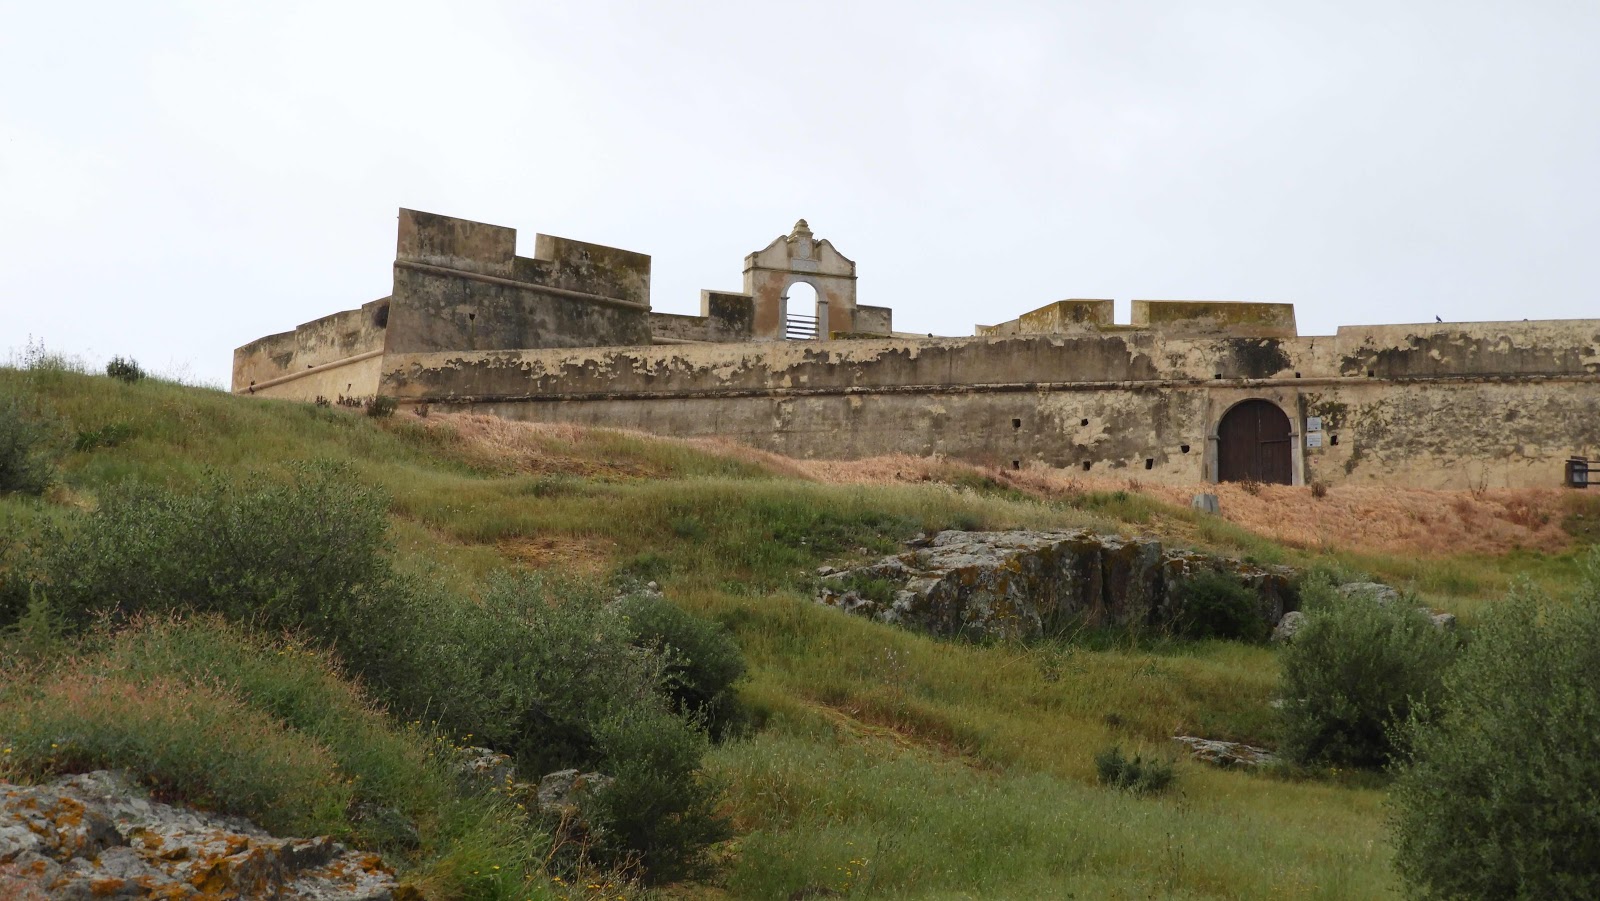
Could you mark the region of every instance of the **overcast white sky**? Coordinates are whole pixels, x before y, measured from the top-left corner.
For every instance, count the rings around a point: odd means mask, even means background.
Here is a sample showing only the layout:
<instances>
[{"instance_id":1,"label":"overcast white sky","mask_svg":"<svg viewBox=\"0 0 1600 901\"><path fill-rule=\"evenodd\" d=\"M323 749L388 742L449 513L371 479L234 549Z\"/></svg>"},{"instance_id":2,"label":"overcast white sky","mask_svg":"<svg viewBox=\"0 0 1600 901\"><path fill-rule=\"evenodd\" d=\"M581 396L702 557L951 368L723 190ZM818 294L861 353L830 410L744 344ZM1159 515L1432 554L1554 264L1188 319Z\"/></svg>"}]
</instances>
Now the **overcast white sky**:
<instances>
[{"instance_id":1,"label":"overcast white sky","mask_svg":"<svg viewBox=\"0 0 1600 901\"><path fill-rule=\"evenodd\" d=\"M388 294L397 207L410 207L517 227L524 255L537 231L651 253L655 309L696 313L699 288L739 289L743 259L803 218L859 265L860 302L894 307L897 329L957 335L1063 297L1115 297L1124 322L1129 298L1294 301L1302 334L1330 334L1339 324L1600 316L1600 4L1591 0L1260 2L606 2L93 2L0 2L0 355L32 338L98 365L112 353L223 385L235 345Z\"/></svg>"}]
</instances>

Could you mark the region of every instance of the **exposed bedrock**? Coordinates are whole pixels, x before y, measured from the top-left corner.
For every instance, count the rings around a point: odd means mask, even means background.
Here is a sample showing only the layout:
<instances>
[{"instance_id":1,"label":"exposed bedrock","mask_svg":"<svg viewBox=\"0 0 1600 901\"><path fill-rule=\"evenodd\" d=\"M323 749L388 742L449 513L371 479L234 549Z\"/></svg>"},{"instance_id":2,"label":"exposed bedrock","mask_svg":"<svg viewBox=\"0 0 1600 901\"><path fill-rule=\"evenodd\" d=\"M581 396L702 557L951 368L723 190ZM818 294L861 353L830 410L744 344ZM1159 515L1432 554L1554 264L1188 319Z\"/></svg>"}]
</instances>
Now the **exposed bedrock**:
<instances>
[{"instance_id":1,"label":"exposed bedrock","mask_svg":"<svg viewBox=\"0 0 1600 901\"><path fill-rule=\"evenodd\" d=\"M214 815L154 801L127 777L107 770L64 777L49 785L25 786L0 782L0 899L99 899L103 898L226 899L272 898L282 901L397 901L420 898L415 889L401 887L377 855L351 850L325 836L311 839L275 838L241 818Z\"/></svg>"},{"instance_id":2,"label":"exposed bedrock","mask_svg":"<svg viewBox=\"0 0 1600 901\"><path fill-rule=\"evenodd\" d=\"M841 572L825 570L818 601L857 614L943 636L978 640L1011 639L1029 640L1057 635L1083 624L1166 628L1182 614L1183 582L1206 570L1230 574L1256 593L1259 614L1270 627L1296 606L1291 569L1163 546L1153 539L1118 537L1085 530L969 532L951 530L914 543L910 550L871 565Z\"/></svg>"}]
</instances>

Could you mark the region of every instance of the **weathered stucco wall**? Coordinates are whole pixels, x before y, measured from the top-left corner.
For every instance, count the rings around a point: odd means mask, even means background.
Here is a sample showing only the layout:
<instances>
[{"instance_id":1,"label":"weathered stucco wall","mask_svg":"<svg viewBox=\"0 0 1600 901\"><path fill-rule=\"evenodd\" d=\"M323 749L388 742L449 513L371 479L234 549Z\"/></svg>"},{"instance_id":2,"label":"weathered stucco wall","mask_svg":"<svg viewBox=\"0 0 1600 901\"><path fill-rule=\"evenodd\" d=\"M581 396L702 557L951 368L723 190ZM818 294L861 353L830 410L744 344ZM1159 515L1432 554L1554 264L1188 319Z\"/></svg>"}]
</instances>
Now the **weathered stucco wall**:
<instances>
[{"instance_id":1,"label":"weathered stucco wall","mask_svg":"<svg viewBox=\"0 0 1600 901\"><path fill-rule=\"evenodd\" d=\"M1134 327L1159 329L1171 334L1226 334L1241 337L1268 338L1294 338L1298 332L1292 304L1218 301L1164 301L1132 300L1131 305L1131 323Z\"/></svg>"},{"instance_id":2,"label":"weathered stucco wall","mask_svg":"<svg viewBox=\"0 0 1600 901\"><path fill-rule=\"evenodd\" d=\"M1295 480L1403 482L1441 487L1559 484L1565 458L1600 451L1600 322L1461 324L1411 337L1386 329L1350 329L1337 336L1292 339L1198 339L1135 331L1115 335L835 342L392 356L386 361L383 391L404 401L456 405L508 417L636 428L672 435L720 435L793 456L847 458L894 452L949 455L1005 466L1039 461L1050 465L1122 472L1156 481L1189 482L1215 479L1217 422L1242 399L1264 398L1281 407L1293 424ZM1390 378L1367 376L1364 361L1386 353L1390 364L1428 373ZM1322 447L1307 447L1306 416L1323 417Z\"/></svg>"},{"instance_id":3,"label":"weathered stucco wall","mask_svg":"<svg viewBox=\"0 0 1600 901\"><path fill-rule=\"evenodd\" d=\"M701 294L701 312L699 316L651 312L650 316L651 344L748 342L753 338L754 310L753 300L749 295L703 290Z\"/></svg>"},{"instance_id":4,"label":"weathered stucco wall","mask_svg":"<svg viewBox=\"0 0 1600 901\"><path fill-rule=\"evenodd\" d=\"M855 334L890 336L893 332L892 310L890 308L866 305L858 305L856 309Z\"/></svg>"},{"instance_id":5,"label":"weathered stucco wall","mask_svg":"<svg viewBox=\"0 0 1600 901\"><path fill-rule=\"evenodd\" d=\"M1114 301L1107 299L1070 299L1052 303L1023 314L1016 319L990 326L977 325L974 333L980 336L1011 336L1023 334L1067 334L1090 333L1113 329L1114 325Z\"/></svg>"},{"instance_id":6,"label":"weathered stucco wall","mask_svg":"<svg viewBox=\"0 0 1600 901\"><path fill-rule=\"evenodd\" d=\"M515 229L401 209L387 345L390 352L596 346L649 343L649 256L541 234L536 239L536 258L515 256Z\"/></svg>"},{"instance_id":7,"label":"weathered stucco wall","mask_svg":"<svg viewBox=\"0 0 1600 901\"><path fill-rule=\"evenodd\" d=\"M305 399L372 396L377 390L389 298L381 298L354 310L344 311L301 325L292 331L268 336L240 347L234 352L233 385L236 392Z\"/></svg>"}]
</instances>

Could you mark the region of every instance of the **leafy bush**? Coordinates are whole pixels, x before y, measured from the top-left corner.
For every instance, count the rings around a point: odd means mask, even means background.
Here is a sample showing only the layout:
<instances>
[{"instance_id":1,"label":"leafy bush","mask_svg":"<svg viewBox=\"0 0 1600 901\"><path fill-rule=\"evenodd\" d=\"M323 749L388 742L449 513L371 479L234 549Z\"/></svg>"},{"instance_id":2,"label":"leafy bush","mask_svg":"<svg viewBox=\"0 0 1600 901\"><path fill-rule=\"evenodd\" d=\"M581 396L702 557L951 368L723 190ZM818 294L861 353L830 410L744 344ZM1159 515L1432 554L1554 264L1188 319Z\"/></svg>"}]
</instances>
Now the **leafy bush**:
<instances>
[{"instance_id":1,"label":"leafy bush","mask_svg":"<svg viewBox=\"0 0 1600 901\"><path fill-rule=\"evenodd\" d=\"M673 714L671 657L638 648L636 626L592 587L528 577L493 579L481 603L416 603L421 628L412 653L429 663L387 686L386 700L412 715L433 717L450 730L513 756L520 772L533 776L569 767L597 768L616 780L585 813L601 838L591 855L601 863L622 867L640 864L652 878L671 878L698 869L704 844L726 834L726 824L714 813L716 790L699 771L708 736L691 721Z\"/></svg>"},{"instance_id":2,"label":"leafy bush","mask_svg":"<svg viewBox=\"0 0 1600 901\"><path fill-rule=\"evenodd\" d=\"M506 578L494 580L479 602L395 573L384 550L388 503L381 493L358 485L344 467L305 465L294 468L290 485L255 478L237 485L212 477L195 495L138 487L112 492L72 530L45 535L32 594L42 589L78 632L100 619L123 623L144 614L218 614L233 622L300 631L319 646L336 649L344 669L398 713L514 756L520 771L531 778L566 767L599 768L616 778L607 805L593 814L607 841L599 850L614 864L642 863L654 875L684 872L696 865L701 841L726 829L712 811L715 792L697 772L709 740L698 721L726 728L735 713L729 687L743 670L736 648L724 634L662 603L634 607L640 618L632 621L592 586Z\"/></svg>"},{"instance_id":3,"label":"leafy bush","mask_svg":"<svg viewBox=\"0 0 1600 901\"><path fill-rule=\"evenodd\" d=\"M47 432L42 423L28 413L17 398L0 395L0 494L12 492L33 495L42 494L52 481L52 468L46 456Z\"/></svg>"},{"instance_id":4,"label":"leafy bush","mask_svg":"<svg viewBox=\"0 0 1600 901\"><path fill-rule=\"evenodd\" d=\"M1596 744L1600 729L1600 555L1593 555L1579 594L1570 605L1540 604L1524 594L1489 608L1457 665L1445 677L1446 692L1433 717L1413 716L1408 723L1413 752L1401 768L1392 793L1398 870L1419 896L1445 898L1600 898L1600 755Z\"/></svg>"},{"instance_id":5,"label":"leafy bush","mask_svg":"<svg viewBox=\"0 0 1600 901\"><path fill-rule=\"evenodd\" d=\"M745 664L737 643L729 631L722 625L690 614L658 596L632 593L619 601L617 608L630 627L635 644L659 650L666 659L666 680L676 711L702 723L713 739L720 739L744 723L744 715L732 686L745 674Z\"/></svg>"},{"instance_id":6,"label":"leafy bush","mask_svg":"<svg viewBox=\"0 0 1600 901\"><path fill-rule=\"evenodd\" d=\"M1198 573L1181 583L1178 589L1178 611L1173 630L1182 637L1196 639L1229 639L1259 642L1265 640L1270 630L1260 611L1260 604L1255 592L1227 573L1206 570Z\"/></svg>"},{"instance_id":7,"label":"leafy bush","mask_svg":"<svg viewBox=\"0 0 1600 901\"><path fill-rule=\"evenodd\" d=\"M127 441L134 433L133 426L124 422L115 422L96 428L78 430L73 443L73 449L80 452L89 452L101 447L115 447Z\"/></svg>"},{"instance_id":8,"label":"leafy bush","mask_svg":"<svg viewBox=\"0 0 1600 901\"><path fill-rule=\"evenodd\" d=\"M129 384L143 379L146 374L134 359L115 356L107 363L105 371L107 376Z\"/></svg>"},{"instance_id":9,"label":"leafy bush","mask_svg":"<svg viewBox=\"0 0 1600 901\"><path fill-rule=\"evenodd\" d=\"M367 401L364 408L367 416L375 418L389 418L396 412L398 405L395 398L383 395L376 395Z\"/></svg>"},{"instance_id":10,"label":"leafy bush","mask_svg":"<svg viewBox=\"0 0 1600 901\"><path fill-rule=\"evenodd\" d=\"M1387 605L1368 597L1342 597L1327 581L1309 578L1301 591L1308 618L1282 653L1283 751L1298 763L1381 767L1389 763L1398 749L1395 726L1442 697L1442 676L1458 651L1456 636L1434 626L1429 617L1404 600Z\"/></svg>"},{"instance_id":11,"label":"leafy bush","mask_svg":"<svg viewBox=\"0 0 1600 901\"><path fill-rule=\"evenodd\" d=\"M142 612L217 612L237 621L254 621L273 628L304 627L323 639L340 645L370 624L375 628L384 620L372 608L384 595L373 590L391 579L388 557L382 553L387 527L387 500L381 493L358 484L347 467L304 463L293 468L289 485L256 478L236 485L213 475L194 495L135 485L108 492L75 531L48 534L40 551L49 596L69 622L81 627L102 614L120 620Z\"/></svg>"},{"instance_id":12,"label":"leafy bush","mask_svg":"<svg viewBox=\"0 0 1600 901\"><path fill-rule=\"evenodd\" d=\"M1109 748L1096 755L1095 761L1098 778L1101 784L1140 794L1157 793L1167 788L1175 779L1175 772L1172 762L1164 759L1148 758L1136 753L1130 759L1118 744Z\"/></svg>"}]
</instances>

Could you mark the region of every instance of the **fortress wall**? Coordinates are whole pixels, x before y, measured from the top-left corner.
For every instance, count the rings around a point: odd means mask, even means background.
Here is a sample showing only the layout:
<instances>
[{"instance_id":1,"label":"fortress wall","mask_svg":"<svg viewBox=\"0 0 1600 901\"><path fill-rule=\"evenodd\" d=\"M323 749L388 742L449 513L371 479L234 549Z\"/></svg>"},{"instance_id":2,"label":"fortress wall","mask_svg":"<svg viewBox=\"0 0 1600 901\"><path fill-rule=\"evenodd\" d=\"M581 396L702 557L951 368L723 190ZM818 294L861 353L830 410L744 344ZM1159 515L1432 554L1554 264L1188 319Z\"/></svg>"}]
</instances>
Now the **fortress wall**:
<instances>
[{"instance_id":1,"label":"fortress wall","mask_svg":"<svg viewBox=\"0 0 1600 901\"><path fill-rule=\"evenodd\" d=\"M729 344L673 347L596 347L566 350L517 350L491 354L452 352L388 355L386 392L396 396L441 399L450 394L493 396L564 395L693 394L787 390L911 390L933 386L984 387L1046 383L1125 382L1167 379L1265 378L1316 362L1316 349L1292 342L1168 340L1147 332L1111 336L1033 336L949 339L873 339Z\"/></svg>"},{"instance_id":2,"label":"fortress wall","mask_svg":"<svg viewBox=\"0 0 1600 901\"><path fill-rule=\"evenodd\" d=\"M420 270L397 261L394 273L394 300L390 318L388 349L391 353L413 353L448 349L465 352L520 348L580 347L622 343L648 344L650 337L648 308L599 303L594 299L553 294L534 284L506 280L486 281L448 270Z\"/></svg>"},{"instance_id":3,"label":"fortress wall","mask_svg":"<svg viewBox=\"0 0 1600 901\"><path fill-rule=\"evenodd\" d=\"M335 401L341 396L366 397L377 392L385 332L382 324L390 298L382 298L354 310L344 311L301 325L292 331L268 336L240 347L234 352L233 387L235 392L307 400L320 396Z\"/></svg>"},{"instance_id":4,"label":"fortress wall","mask_svg":"<svg viewBox=\"0 0 1600 901\"><path fill-rule=\"evenodd\" d=\"M1355 376L1370 372L1377 378L1422 377L1444 375L1487 375L1565 373L1600 374L1600 320L1527 320L1514 322L1440 323L1417 325L1357 326L1340 327L1336 339L1340 354L1339 374Z\"/></svg>"},{"instance_id":5,"label":"fortress wall","mask_svg":"<svg viewBox=\"0 0 1600 901\"><path fill-rule=\"evenodd\" d=\"M1003 468L1041 463L1073 472L1120 475L1155 483L1192 484L1211 480L1215 463L1214 423L1234 402L1265 397L1291 413L1299 446L1296 482L1399 484L1429 488L1558 487L1567 456L1600 452L1600 384L1587 383L1582 393L1569 383L1403 385L1385 381L1311 392L1287 383L1229 388L1194 386L1116 390L787 395L601 400L535 400L442 405L514 419L636 429L681 437L722 437L798 458L851 459L887 454L944 455ZM1322 448L1307 448L1301 411L1318 411L1326 418ZM1507 423L1508 410L1531 407L1523 422Z\"/></svg>"},{"instance_id":6,"label":"fortress wall","mask_svg":"<svg viewBox=\"0 0 1600 901\"><path fill-rule=\"evenodd\" d=\"M462 351L649 343L649 256L625 250L538 234L535 258L515 256L516 230L402 208L400 213L387 349L392 352Z\"/></svg>"},{"instance_id":7,"label":"fortress wall","mask_svg":"<svg viewBox=\"0 0 1600 901\"><path fill-rule=\"evenodd\" d=\"M892 308L866 305L858 305L856 311L855 332L860 334L879 335L890 335L893 331ZM830 320L832 315L830 311Z\"/></svg>"},{"instance_id":8,"label":"fortress wall","mask_svg":"<svg viewBox=\"0 0 1600 901\"><path fill-rule=\"evenodd\" d=\"M942 454L1000 466L1034 463L1174 483L1204 482L1215 474L1217 422L1238 401L1261 397L1276 403L1294 423L1295 481L1399 483L1438 487L1558 485L1567 456L1600 452L1600 361L1580 328L1490 324L1457 328L1413 347L1387 347L1374 330L1353 330L1357 355L1397 350L1386 359L1430 374L1390 378L1342 374L1350 369L1345 337L1183 340L1140 331L1097 337L1045 336L972 339L887 340L397 355L386 358L382 390L405 403L425 402L521 419L632 428L676 436L721 436L796 457L851 458L889 453ZM1307 446L1306 416L1323 417L1323 447ZM1543 346L1544 371L1529 374L1531 344ZM1453 357L1439 350L1446 344L1479 350ZM1564 344L1543 333L1567 333Z\"/></svg>"}]
</instances>

